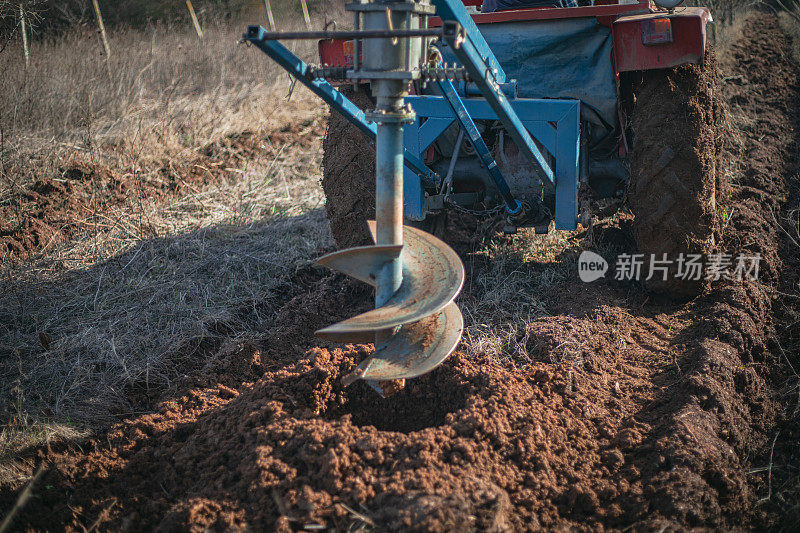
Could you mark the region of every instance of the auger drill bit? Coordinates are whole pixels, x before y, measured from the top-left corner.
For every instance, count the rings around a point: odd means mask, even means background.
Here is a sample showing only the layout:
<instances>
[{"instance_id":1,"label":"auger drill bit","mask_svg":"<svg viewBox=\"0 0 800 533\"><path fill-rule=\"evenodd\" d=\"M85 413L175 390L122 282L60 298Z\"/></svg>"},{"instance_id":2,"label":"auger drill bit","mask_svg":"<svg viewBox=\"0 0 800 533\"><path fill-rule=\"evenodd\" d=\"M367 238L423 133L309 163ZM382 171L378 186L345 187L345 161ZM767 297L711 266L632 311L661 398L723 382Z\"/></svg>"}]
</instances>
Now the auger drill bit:
<instances>
[{"instance_id":1,"label":"auger drill bit","mask_svg":"<svg viewBox=\"0 0 800 533\"><path fill-rule=\"evenodd\" d=\"M343 378L346 386L358 379L369 380L375 389L384 394L398 388L397 384L385 384L381 382L417 377L435 368L450 354L459 342L463 329L463 319L458 307L453 301L463 285L464 268L457 254L442 241L423 231L405 225L401 245L381 245L358 247L332 253L320 258L318 262L376 287L376 309L362 314L317 331L316 335L324 339L339 342L375 342L375 352L359 364L352 373ZM390 268L399 260L402 268L402 280L399 288L386 299L380 285L383 279L392 282ZM376 223L370 220L370 229L377 244Z\"/></svg>"},{"instance_id":2,"label":"auger drill bit","mask_svg":"<svg viewBox=\"0 0 800 533\"><path fill-rule=\"evenodd\" d=\"M425 232L403 225L403 125L414 118L414 112L403 104L411 80L418 74L421 38L404 37L395 39L363 39L363 65L355 68L354 79L370 79L373 96L377 98L376 109L366 117L376 124L376 220L369 224L375 245L348 249L325 255L317 262L375 286L375 309L317 331L318 337L339 342L375 342L375 351L342 380L346 386L358 379L367 380L381 395L386 396L402 387L402 380L419 376L435 368L456 348L463 330L463 317L453 301L462 288L464 277L463 265L455 252L442 241ZM418 24L415 5L424 6L427 2L378 2L382 9L361 9L356 6L356 26L368 29L407 29Z\"/></svg>"}]
</instances>

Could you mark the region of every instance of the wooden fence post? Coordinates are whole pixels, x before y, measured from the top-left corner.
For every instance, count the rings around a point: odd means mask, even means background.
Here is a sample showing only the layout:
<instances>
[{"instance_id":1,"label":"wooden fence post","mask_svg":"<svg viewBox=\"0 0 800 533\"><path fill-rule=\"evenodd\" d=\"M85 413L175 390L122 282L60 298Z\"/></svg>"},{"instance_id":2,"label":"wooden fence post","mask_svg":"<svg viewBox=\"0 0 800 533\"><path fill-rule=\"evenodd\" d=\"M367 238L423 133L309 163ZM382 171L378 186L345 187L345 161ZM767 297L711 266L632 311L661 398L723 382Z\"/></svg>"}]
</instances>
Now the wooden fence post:
<instances>
[{"instance_id":1,"label":"wooden fence post","mask_svg":"<svg viewBox=\"0 0 800 533\"><path fill-rule=\"evenodd\" d=\"M271 6L270 0L264 0L264 4L268 19L269 27L270 31L276 31L276 27L272 11Z\"/></svg>"},{"instance_id":2,"label":"wooden fence post","mask_svg":"<svg viewBox=\"0 0 800 533\"><path fill-rule=\"evenodd\" d=\"M203 33L196 15L192 4L190 0L186 0L186 4L190 14L195 29L199 39L202 40L203 38Z\"/></svg>"},{"instance_id":3,"label":"wooden fence post","mask_svg":"<svg viewBox=\"0 0 800 533\"><path fill-rule=\"evenodd\" d=\"M103 44L106 56L106 62L109 76L111 79L111 69L110 62L111 52L107 37L106 31L100 10L98 0L92 0L92 2L95 13L100 31Z\"/></svg>"},{"instance_id":4,"label":"wooden fence post","mask_svg":"<svg viewBox=\"0 0 800 533\"><path fill-rule=\"evenodd\" d=\"M30 60L29 59L29 52L27 36L27 30L26 25L25 14L22 3L19 7L20 8L21 26L23 45L24 54L25 62L25 67L28 68Z\"/></svg>"},{"instance_id":5,"label":"wooden fence post","mask_svg":"<svg viewBox=\"0 0 800 533\"><path fill-rule=\"evenodd\" d=\"M311 23L308 9L307 5L306 0L300 0L302 8L305 24L308 31L311 31Z\"/></svg>"}]
</instances>

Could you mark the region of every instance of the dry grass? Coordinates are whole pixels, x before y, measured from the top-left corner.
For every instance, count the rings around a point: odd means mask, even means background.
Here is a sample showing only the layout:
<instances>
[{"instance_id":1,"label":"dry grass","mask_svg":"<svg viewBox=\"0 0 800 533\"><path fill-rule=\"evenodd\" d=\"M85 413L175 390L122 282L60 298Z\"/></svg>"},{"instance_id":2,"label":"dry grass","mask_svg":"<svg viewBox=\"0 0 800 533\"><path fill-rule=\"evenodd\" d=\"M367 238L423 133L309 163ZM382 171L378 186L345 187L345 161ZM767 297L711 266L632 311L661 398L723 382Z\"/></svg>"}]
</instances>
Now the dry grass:
<instances>
[{"instance_id":1,"label":"dry grass","mask_svg":"<svg viewBox=\"0 0 800 533\"><path fill-rule=\"evenodd\" d=\"M526 229L510 238L490 242L475 252L476 257L487 258L487 266L472 270L473 274L466 279L464 292L458 301L465 319L465 329L460 348L470 354L487 354L500 359L512 359L521 365L530 361L527 325L533 320L550 314L545 303L546 296L552 293L553 288L571 276L575 276L578 251L576 232L556 231L546 235L536 235L532 229Z\"/></svg>"},{"instance_id":2,"label":"dry grass","mask_svg":"<svg viewBox=\"0 0 800 533\"><path fill-rule=\"evenodd\" d=\"M729 45L735 41L742 28L745 15L762 5L762 0L692 0L686 4L708 7L711 11L714 22L708 28L710 41L718 53L727 49Z\"/></svg>"},{"instance_id":3,"label":"dry grass","mask_svg":"<svg viewBox=\"0 0 800 533\"><path fill-rule=\"evenodd\" d=\"M287 101L288 80L260 52L235 45L244 24L207 26L202 47L189 27L112 31L110 77L94 32L77 30L53 42L39 41L32 47L32 64L28 70L8 51L0 55L0 202L10 202L36 178L55 176L62 161L76 158L102 164L135 185L155 178L160 167L193 165L200 149L246 130L262 142L255 155L224 154L225 170L216 174L210 185L164 202L141 195L86 222L79 236L24 261L0 266L0 423L0 483L18 475L10 460L24 448L57 437L74 437L134 408L130 395L157 395L193 365L199 343L235 332L239 339L263 334L273 316L269 304L275 289L316 251L330 244L319 179L321 140L314 132L326 109L301 88ZM292 122L308 125L302 141L270 142L266 134ZM313 44L298 45L298 54L312 57Z\"/></svg>"},{"instance_id":4,"label":"dry grass","mask_svg":"<svg viewBox=\"0 0 800 533\"><path fill-rule=\"evenodd\" d=\"M214 25L205 27L205 40L201 44L190 28L160 26L141 31L128 29L113 32L110 39L112 52L109 75L97 36L90 29L76 29L54 43L44 40L32 44L30 68L24 69L14 49L0 55L0 136L2 140L0 164L0 191L50 170L56 154L77 151L118 167L143 165L167 158L185 158L188 152L228 132L262 128L274 110L275 94L271 89L276 82L284 82L286 77L260 53L249 52L236 44L246 24ZM313 45L298 43L298 53L306 57L313 53Z\"/></svg>"}]
</instances>

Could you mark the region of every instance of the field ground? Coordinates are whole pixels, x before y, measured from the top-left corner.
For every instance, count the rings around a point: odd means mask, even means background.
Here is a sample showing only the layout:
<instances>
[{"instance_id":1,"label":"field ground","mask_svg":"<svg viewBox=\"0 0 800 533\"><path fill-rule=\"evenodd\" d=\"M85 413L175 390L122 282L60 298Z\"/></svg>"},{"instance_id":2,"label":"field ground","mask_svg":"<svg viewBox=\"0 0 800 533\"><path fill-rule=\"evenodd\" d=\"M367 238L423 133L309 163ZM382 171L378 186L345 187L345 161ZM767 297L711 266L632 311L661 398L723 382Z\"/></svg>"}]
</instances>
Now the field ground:
<instances>
[{"instance_id":1,"label":"field ground","mask_svg":"<svg viewBox=\"0 0 800 533\"><path fill-rule=\"evenodd\" d=\"M3 152L0 242L4 265L0 289L0 391L3 403L0 460L0 510L15 513L13 526L29 529L166 529L343 529L492 530L547 529L667 531L696 527L792 530L800 517L800 377L800 217L800 67L792 51L792 20L761 13L737 20L717 53L721 74L718 97L725 111L724 172L728 183L721 246L732 253L762 254L760 282L715 281L699 298L682 303L650 296L637 284L609 279L586 285L576 278L576 255L586 247L608 256L635 250L627 212L608 213L587 231L501 237L487 224L459 218L450 222L468 277L459 301L466 320L465 339L443 366L382 401L361 382L343 390L339 379L373 348L366 346L334 346L314 340L313 331L372 306L367 288L313 265L310 259L332 248L319 181L326 110L300 88L286 101L286 84L248 86L241 70L195 72L168 93L170 75L223 53L262 80L276 72L226 49L150 64L159 34L109 88L136 87L123 109L93 108L89 96L70 107L75 113L24 137L19 124L44 111L31 106L26 119L0 121L16 144ZM107 76L101 63L92 76Z\"/></svg>"}]
</instances>

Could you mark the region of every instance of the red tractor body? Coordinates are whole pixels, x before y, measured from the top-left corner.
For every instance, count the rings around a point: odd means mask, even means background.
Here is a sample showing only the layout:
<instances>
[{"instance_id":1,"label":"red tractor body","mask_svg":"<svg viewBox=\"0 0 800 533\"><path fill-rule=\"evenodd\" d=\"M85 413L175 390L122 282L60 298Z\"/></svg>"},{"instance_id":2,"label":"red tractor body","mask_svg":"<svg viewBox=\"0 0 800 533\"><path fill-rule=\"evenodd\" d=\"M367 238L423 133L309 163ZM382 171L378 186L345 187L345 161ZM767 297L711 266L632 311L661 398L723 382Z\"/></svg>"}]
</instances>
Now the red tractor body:
<instances>
[{"instance_id":1,"label":"red tractor body","mask_svg":"<svg viewBox=\"0 0 800 533\"><path fill-rule=\"evenodd\" d=\"M490 25L514 22L531 22L531 29L535 30L536 22L582 18L595 18L599 24L610 26L613 39L613 56L609 58L616 72L669 68L683 64L700 62L705 52L708 21L712 20L709 9L701 7L679 7L671 12L658 9L648 0L642 0L637 3L610 3L591 6L562 8L542 7L484 13L477 12L471 15L482 32ZM353 41L337 40L323 40L319 42L320 63L336 66L352 66ZM479 9L481 0L463 0L466 6ZM432 18L428 24L433 27L442 24L438 18Z\"/></svg>"}]
</instances>

